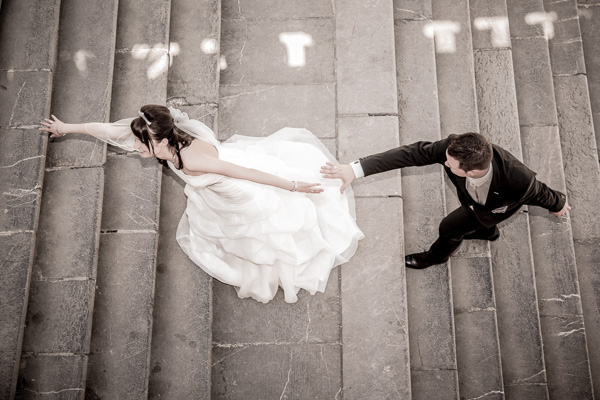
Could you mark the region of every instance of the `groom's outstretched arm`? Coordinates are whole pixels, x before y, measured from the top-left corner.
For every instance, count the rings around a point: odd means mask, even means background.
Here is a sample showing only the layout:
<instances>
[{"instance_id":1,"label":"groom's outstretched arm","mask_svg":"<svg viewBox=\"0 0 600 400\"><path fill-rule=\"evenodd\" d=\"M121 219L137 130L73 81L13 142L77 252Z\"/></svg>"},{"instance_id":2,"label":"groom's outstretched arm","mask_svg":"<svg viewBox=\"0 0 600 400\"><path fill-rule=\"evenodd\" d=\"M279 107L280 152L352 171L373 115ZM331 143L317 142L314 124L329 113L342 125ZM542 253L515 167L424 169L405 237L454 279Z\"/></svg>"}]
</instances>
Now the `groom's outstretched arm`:
<instances>
[{"instance_id":1,"label":"groom's outstretched arm","mask_svg":"<svg viewBox=\"0 0 600 400\"><path fill-rule=\"evenodd\" d=\"M371 175L400 168L415 166L424 166L439 163L443 164L446 160L446 150L452 136L435 142L428 142L422 141L392 149L384 152L365 157L360 159L360 164L365 176Z\"/></svg>"},{"instance_id":2,"label":"groom's outstretched arm","mask_svg":"<svg viewBox=\"0 0 600 400\"><path fill-rule=\"evenodd\" d=\"M321 168L321 172L325 178L336 179L341 179L343 183L340 189L342 193L352 183L354 179L404 167L417 166L421 166L439 163L443 164L446 160L446 149L452 137L452 135L447 138L436 142L428 142L422 141L392 149L387 151L362 158L349 164L341 165L336 165L329 163Z\"/></svg>"}]
</instances>

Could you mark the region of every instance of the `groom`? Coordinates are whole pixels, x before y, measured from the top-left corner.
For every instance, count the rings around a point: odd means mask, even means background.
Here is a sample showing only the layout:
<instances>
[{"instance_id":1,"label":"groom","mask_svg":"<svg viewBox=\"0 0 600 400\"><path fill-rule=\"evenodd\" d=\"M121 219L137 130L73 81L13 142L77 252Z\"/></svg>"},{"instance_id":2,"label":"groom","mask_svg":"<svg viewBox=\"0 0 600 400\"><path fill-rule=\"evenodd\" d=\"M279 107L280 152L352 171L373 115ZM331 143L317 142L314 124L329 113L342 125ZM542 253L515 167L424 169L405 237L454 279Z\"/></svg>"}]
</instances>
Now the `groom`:
<instances>
[{"instance_id":1,"label":"groom","mask_svg":"<svg viewBox=\"0 0 600 400\"><path fill-rule=\"evenodd\" d=\"M420 269L446 262L458 248L464 239L479 239L493 241L498 239L499 235L497 224L513 215L524 205L534 205L548 209L550 213L558 217L565 215L571 208L567 205L565 195L552 189L536 179L533 172L506 150L491 144L483 135L476 133L467 133L459 135L451 135L447 138L436 142L418 142L366 157L346 165L335 165L328 163L320 169L325 178L342 179L341 192L355 179L403 167L431 165L438 163L444 165L445 171L456 188L461 206L442 219L439 228L439 236L428 251L407 255L405 259L406 267Z\"/></svg>"}]
</instances>

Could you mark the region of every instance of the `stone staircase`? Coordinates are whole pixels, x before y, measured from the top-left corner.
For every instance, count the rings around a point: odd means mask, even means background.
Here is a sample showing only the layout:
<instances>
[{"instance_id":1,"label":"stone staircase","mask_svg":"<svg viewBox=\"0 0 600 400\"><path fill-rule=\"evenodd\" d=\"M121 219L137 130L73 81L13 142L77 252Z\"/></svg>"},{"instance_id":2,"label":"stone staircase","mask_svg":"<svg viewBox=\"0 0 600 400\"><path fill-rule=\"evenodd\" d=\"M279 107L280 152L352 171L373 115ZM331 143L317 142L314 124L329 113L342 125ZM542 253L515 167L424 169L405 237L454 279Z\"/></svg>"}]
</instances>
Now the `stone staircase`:
<instances>
[{"instance_id":1,"label":"stone staircase","mask_svg":"<svg viewBox=\"0 0 600 400\"><path fill-rule=\"evenodd\" d=\"M115 0L88 3L75 0L2 0L0 11L0 236L0 399L146 399L398 398L403 399L600 399L600 230L595 206L600 195L599 139L600 89L600 0L391 0L373 1ZM404 270L403 255L425 249L435 240L440 219L459 203L440 166L409 168L358 180L354 185L358 223L366 235L350 262L332 272L326 293L313 296L301 292L297 304L285 304L280 293L269 305L238 299L233 288L214 281L190 261L175 242L175 230L186 205L182 182L158 165L82 135L50 140L36 129L39 121L51 113L68 122L109 121L135 116L141 104L170 104L211 126L222 140L234 134L265 136L287 125L311 129L342 163L417 140L438 140L456 132L479 131L523 160L551 187L567 193L572 210L569 218L556 219L538 207L525 208L502 226L498 242L468 241L447 263L422 271Z\"/></svg>"}]
</instances>

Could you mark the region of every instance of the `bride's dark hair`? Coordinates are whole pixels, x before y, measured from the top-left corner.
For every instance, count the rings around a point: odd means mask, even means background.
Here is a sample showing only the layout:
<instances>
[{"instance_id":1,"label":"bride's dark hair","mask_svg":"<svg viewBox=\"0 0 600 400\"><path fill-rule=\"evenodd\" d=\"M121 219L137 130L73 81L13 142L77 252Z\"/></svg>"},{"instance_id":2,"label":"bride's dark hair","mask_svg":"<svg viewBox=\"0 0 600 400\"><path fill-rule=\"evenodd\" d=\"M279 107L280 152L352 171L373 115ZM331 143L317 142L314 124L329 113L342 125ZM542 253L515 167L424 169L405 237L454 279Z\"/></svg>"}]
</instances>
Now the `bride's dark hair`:
<instances>
[{"instance_id":1,"label":"bride's dark hair","mask_svg":"<svg viewBox=\"0 0 600 400\"><path fill-rule=\"evenodd\" d=\"M176 127L173 119L168 108L161 105L144 105L140 110L144 117L140 116L132 121L130 126L133 133L143 144L152 149L154 155L154 148L151 138L159 142L164 139L168 139L168 144L175 149L178 160L178 169L183 169L183 163L180 152L191 144L193 137ZM168 166L166 160L157 159L163 166Z\"/></svg>"}]
</instances>

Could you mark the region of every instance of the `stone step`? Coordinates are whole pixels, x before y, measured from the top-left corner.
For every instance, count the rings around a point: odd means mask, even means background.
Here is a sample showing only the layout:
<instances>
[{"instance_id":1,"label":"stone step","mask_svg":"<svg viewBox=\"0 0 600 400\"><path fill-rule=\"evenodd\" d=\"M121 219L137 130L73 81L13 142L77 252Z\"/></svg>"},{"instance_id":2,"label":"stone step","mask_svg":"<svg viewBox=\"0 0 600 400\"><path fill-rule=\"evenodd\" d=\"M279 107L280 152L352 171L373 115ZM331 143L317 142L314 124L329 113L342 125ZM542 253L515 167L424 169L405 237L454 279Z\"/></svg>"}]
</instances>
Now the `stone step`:
<instances>
[{"instance_id":1,"label":"stone step","mask_svg":"<svg viewBox=\"0 0 600 400\"><path fill-rule=\"evenodd\" d=\"M212 340L212 278L204 272L183 253L176 240L177 227L187 203L183 190L185 184L174 173L165 167L162 177L160 221L153 323L151 359L151 373L149 383L149 398L210 398L210 383ZM172 60L168 74L167 103L188 113L189 117L201 120L215 130L219 90L220 0L172 0L170 22L170 49Z\"/></svg>"},{"instance_id":2,"label":"stone step","mask_svg":"<svg viewBox=\"0 0 600 400\"><path fill-rule=\"evenodd\" d=\"M448 263L423 270L406 270L406 277L410 350L412 399L458 399L459 395L455 345L451 281ZM421 141L435 141L441 139L440 117L438 110L437 82L433 36L424 34L432 25L432 10L431 1L420 2L397 0L394 3L396 64L399 122L399 141L401 145ZM439 224L445 215L444 172L438 164L425 167L405 168L401 170L403 201L404 246L406 254L426 251L437 238Z\"/></svg>"},{"instance_id":3,"label":"stone step","mask_svg":"<svg viewBox=\"0 0 600 400\"><path fill-rule=\"evenodd\" d=\"M600 172L597 153L598 145L597 138L594 134L594 121L590 102L591 96L588 86L589 71L586 78L586 67L590 67L598 73L598 69L593 63L597 56L593 49L586 48L586 38L589 45L596 46L591 38L589 28L594 18L587 11L596 12L596 21L599 7L580 8L578 17L577 1L571 0L564 2L544 1L546 13L556 13L556 20L554 24L554 37L549 40L550 61L552 69L561 145L568 200L573 209L570 216L581 298L590 366L595 398L600 398L600 316L598 312L599 296L595 289L600 278L597 267L600 263L600 229L597 223L596 199L600 196ZM583 330L576 331L568 327L567 333L576 335ZM600 26L596 22L596 30Z\"/></svg>"},{"instance_id":4,"label":"stone step","mask_svg":"<svg viewBox=\"0 0 600 400\"><path fill-rule=\"evenodd\" d=\"M29 1L13 1L5 0L0 11L0 98L0 132L3 142L0 152L0 185L2 192L0 199L0 226L2 265L7 274L0 287L0 318L3 322L0 332L0 398L10 398L15 395L22 345L35 243L41 199L47 143L47 135L37 130L39 122L49 114L53 75L56 56L60 0Z\"/></svg>"},{"instance_id":5,"label":"stone step","mask_svg":"<svg viewBox=\"0 0 600 400\"><path fill-rule=\"evenodd\" d=\"M341 269L343 394L345 398L358 399L371 397L382 398L398 397L410 399L410 371L406 293L406 279L403 266L402 237L402 208L400 170L390 173L358 180L353 186L356 202L357 222L367 237L360 242L356 255ZM338 128L337 137L339 162L345 163L398 146L397 94L396 83L393 1L389 0L375 4L358 1L337 2L335 10L336 48L337 114ZM390 230L381 231L382 225L389 225Z\"/></svg>"},{"instance_id":6,"label":"stone step","mask_svg":"<svg viewBox=\"0 0 600 400\"><path fill-rule=\"evenodd\" d=\"M499 347L495 298L494 297L490 255L488 241L465 241L460 249L450 260L453 303L456 334L456 353L460 398L503 398L503 386ZM451 134L479 131L479 120L475 87L473 52L468 2L458 4L451 0L435 0L432 2L433 22L427 33L434 36L436 48L436 66L440 116L441 136L446 137ZM454 187L446 178L446 208L448 212L461 206Z\"/></svg>"},{"instance_id":7,"label":"stone step","mask_svg":"<svg viewBox=\"0 0 600 400\"><path fill-rule=\"evenodd\" d=\"M266 136L286 126L307 128L335 150L336 113L334 38L334 6L331 1L319 0L299 2L224 0L222 6L221 49L222 69L220 77L220 86L218 134L222 140L236 133L253 136ZM298 301L293 304L285 304L281 290L266 306L251 299L240 300L232 287L215 281L213 291L213 333L212 398L246 399L251 398L334 398L342 392L342 351L339 272L337 267L330 275L325 293L312 296L303 290L298 293Z\"/></svg>"},{"instance_id":8,"label":"stone step","mask_svg":"<svg viewBox=\"0 0 600 400\"><path fill-rule=\"evenodd\" d=\"M69 135L69 138L55 139L49 144L46 162L46 171L33 269L32 282L20 373L19 392L24 395L31 391L56 391L68 389L83 399L90 340L95 288L104 176L105 144L83 135ZM107 2L90 6L71 0L62 0L61 7L57 65L53 85L52 112L64 121L103 121L107 119L112 73L112 62L96 62L95 60L113 60L117 2ZM60 380L49 371L71 360L73 366L60 372Z\"/></svg>"},{"instance_id":9,"label":"stone step","mask_svg":"<svg viewBox=\"0 0 600 400\"><path fill-rule=\"evenodd\" d=\"M529 221L539 309L549 395L550 399L583 399L592 397L592 391L581 305L571 227L568 218L557 219L541 207L529 207ZM518 111L524 162L538 174L537 178L552 188L566 193L553 83L547 39L553 32L553 14L545 13L543 0L507 0L508 15L511 37Z\"/></svg>"},{"instance_id":10,"label":"stone step","mask_svg":"<svg viewBox=\"0 0 600 400\"><path fill-rule=\"evenodd\" d=\"M596 142L600 144L600 45L597 40L600 30L600 24L598 15L600 14L600 2L597 0L578 0L577 2L583 49L585 56L585 65L589 91L591 107L593 118Z\"/></svg>"},{"instance_id":11,"label":"stone step","mask_svg":"<svg viewBox=\"0 0 600 400\"><path fill-rule=\"evenodd\" d=\"M155 280L160 190L162 167L153 159L142 159L134 154L126 154L111 149L105 163L105 180L96 291L86 389L86 397L142 399L148 396L153 303ZM115 59L110 114L110 121L135 116L143 104L165 104L167 83L170 1L120 0L118 7Z\"/></svg>"},{"instance_id":12,"label":"stone step","mask_svg":"<svg viewBox=\"0 0 600 400\"><path fill-rule=\"evenodd\" d=\"M500 224L501 238L491 244L492 265L504 386L506 399L547 399L548 395L537 302L528 216L524 209L506 222ZM507 10L505 1L493 2L477 0L470 2L477 100L481 133L520 159L522 155L519 130L519 121Z\"/></svg>"}]
</instances>

